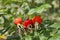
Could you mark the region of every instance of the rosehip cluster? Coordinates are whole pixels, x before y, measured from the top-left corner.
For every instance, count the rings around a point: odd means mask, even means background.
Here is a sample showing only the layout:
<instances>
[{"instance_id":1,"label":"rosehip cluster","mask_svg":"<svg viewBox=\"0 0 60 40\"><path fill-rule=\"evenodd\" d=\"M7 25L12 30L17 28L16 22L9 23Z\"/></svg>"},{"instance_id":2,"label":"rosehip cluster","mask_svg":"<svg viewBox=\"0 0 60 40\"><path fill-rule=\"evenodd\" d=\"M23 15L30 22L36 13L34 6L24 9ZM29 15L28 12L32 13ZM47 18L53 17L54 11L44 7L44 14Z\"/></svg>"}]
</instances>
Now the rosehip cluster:
<instances>
[{"instance_id":1,"label":"rosehip cluster","mask_svg":"<svg viewBox=\"0 0 60 40\"><path fill-rule=\"evenodd\" d=\"M26 29L30 27L34 27L34 25L36 22L40 24L42 23L42 18L39 16L35 16L31 19L32 20L28 19L23 22L22 23L22 18L15 18L14 21L15 26L16 25L22 24L24 29L25 27ZM22 25L20 25L20 26L21 26Z\"/></svg>"}]
</instances>

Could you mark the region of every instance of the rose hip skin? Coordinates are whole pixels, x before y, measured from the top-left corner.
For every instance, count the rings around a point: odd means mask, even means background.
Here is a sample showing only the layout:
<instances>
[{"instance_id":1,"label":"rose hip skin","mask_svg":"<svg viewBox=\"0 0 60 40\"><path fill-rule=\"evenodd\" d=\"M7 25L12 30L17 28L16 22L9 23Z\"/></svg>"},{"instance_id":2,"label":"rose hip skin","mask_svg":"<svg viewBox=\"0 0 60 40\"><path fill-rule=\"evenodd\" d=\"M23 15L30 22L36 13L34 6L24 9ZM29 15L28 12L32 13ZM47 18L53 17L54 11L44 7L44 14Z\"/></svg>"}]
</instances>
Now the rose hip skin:
<instances>
[{"instance_id":1,"label":"rose hip skin","mask_svg":"<svg viewBox=\"0 0 60 40\"><path fill-rule=\"evenodd\" d=\"M38 16L36 16L32 18L32 21L34 25L36 21L37 22L40 24L42 23L42 18Z\"/></svg>"},{"instance_id":2,"label":"rose hip skin","mask_svg":"<svg viewBox=\"0 0 60 40\"><path fill-rule=\"evenodd\" d=\"M28 20L30 19L26 20L25 20L23 24L24 26L24 28L28 28L29 24L30 26L33 25L32 20Z\"/></svg>"},{"instance_id":3,"label":"rose hip skin","mask_svg":"<svg viewBox=\"0 0 60 40\"><path fill-rule=\"evenodd\" d=\"M17 25L22 23L22 19L20 18L15 18L14 20L14 24Z\"/></svg>"}]
</instances>

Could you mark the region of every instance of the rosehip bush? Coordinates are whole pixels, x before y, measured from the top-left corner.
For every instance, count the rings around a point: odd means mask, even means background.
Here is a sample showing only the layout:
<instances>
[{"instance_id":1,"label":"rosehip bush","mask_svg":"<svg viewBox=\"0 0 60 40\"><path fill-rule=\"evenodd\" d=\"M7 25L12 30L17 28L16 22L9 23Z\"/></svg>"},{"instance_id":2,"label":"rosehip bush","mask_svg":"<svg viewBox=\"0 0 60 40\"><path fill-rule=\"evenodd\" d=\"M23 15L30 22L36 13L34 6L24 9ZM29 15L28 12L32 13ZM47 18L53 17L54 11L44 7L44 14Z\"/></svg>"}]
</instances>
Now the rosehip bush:
<instances>
[{"instance_id":1,"label":"rosehip bush","mask_svg":"<svg viewBox=\"0 0 60 40\"><path fill-rule=\"evenodd\" d=\"M60 0L0 0L0 40L60 40Z\"/></svg>"}]
</instances>

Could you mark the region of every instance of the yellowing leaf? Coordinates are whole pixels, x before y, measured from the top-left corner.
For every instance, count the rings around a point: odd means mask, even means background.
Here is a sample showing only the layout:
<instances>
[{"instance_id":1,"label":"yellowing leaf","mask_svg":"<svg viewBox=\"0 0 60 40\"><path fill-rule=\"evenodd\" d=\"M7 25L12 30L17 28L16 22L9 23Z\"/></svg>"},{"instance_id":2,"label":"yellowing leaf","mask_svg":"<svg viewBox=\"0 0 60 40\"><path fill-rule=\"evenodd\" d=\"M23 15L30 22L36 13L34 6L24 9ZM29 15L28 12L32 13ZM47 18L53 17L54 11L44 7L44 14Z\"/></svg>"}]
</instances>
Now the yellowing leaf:
<instances>
[{"instance_id":1,"label":"yellowing leaf","mask_svg":"<svg viewBox=\"0 0 60 40\"><path fill-rule=\"evenodd\" d=\"M0 35L0 39L1 38L5 39L7 37L4 35Z\"/></svg>"}]
</instances>

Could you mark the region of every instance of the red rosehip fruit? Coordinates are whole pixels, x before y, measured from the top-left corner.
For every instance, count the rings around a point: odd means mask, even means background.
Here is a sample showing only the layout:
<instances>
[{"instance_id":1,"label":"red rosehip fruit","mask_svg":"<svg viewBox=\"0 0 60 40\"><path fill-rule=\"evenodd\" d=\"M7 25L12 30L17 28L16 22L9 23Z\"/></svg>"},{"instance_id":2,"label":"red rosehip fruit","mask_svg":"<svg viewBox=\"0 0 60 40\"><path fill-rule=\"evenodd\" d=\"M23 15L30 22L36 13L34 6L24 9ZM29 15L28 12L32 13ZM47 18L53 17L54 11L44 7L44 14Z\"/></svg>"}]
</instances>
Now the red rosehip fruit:
<instances>
[{"instance_id":1,"label":"red rosehip fruit","mask_svg":"<svg viewBox=\"0 0 60 40\"><path fill-rule=\"evenodd\" d=\"M23 24L24 28L28 28L28 27L33 25L32 20L28 20L30 19L26 20L25 20Z\"/></svg>"},{"instance_id":2,"label":"red rosehip fruit","mask_svg":"<svg viewBox=\"0 0 60 40\"><path fill-rule=\"evenodd\" d=\"M17 25L22 23L22 19L20 18L15 18L14 20L14 24Z\"/></svg>"},{"instance_id":3,"label":"red rosehip fruit","mask_svg":"<svg viewBox=\"0 0 60 40\"><path fill-rule=\"evenodd\" d=\"M32 21L34 25L36 21L37 22L40 24L42 23L42 18L38 16L36 16L32 18Z\"/></svg>"}]
</instances>

